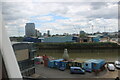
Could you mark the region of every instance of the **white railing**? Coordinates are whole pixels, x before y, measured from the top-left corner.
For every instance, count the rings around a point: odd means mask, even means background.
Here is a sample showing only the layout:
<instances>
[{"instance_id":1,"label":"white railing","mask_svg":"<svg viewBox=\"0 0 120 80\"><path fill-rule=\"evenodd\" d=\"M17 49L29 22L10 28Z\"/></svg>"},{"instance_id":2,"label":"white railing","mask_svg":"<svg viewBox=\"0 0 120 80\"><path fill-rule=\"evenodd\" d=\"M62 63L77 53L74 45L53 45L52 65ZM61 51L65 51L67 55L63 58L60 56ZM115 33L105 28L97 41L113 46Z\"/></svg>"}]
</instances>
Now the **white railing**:
<instances>
[{"instance_id":1,"label":"white railing","mask_svg":"<svg viewBox=\"0 0 120 80\"><path fill-rule=\"evenodd\" d=\"M2 18L0 18L0 48L4 62L6 70L7 70L8 78L12 79L17 78L22 79L22 76L17 62L13 49L11 45L11 43L9 37L7 35L7 31L6 31L4 26L3 23Z\"/></svg>"}]
</instances>

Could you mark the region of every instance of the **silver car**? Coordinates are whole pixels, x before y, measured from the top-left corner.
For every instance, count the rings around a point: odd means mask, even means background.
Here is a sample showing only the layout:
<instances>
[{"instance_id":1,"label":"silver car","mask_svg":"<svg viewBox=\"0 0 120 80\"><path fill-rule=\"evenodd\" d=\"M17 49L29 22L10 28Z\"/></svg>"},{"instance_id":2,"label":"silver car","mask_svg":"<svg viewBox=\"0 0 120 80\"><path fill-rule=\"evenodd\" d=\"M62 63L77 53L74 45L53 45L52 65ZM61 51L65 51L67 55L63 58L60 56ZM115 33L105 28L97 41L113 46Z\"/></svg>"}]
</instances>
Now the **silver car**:
<instances>
[{"instance_id":1,"label":"silver car","mask_svg":"<svg viewBox=\"0 0 120 80\"><path fill-rule=\"evenodd\" d=\"M115 71L115 67L114 64L112 64L108 63L107 66L108 70L111 71Z\"/></svg>"},{"instance_id":2,"label":"silver car","mask_svg":"<svg viewBox=\"0 0 120 80\"><path fill-rule=\"evenodd\" d=\"M120 61L115 61L115 63L114 63L116 68L120 69Z\"/></svg>"}]
</instances>

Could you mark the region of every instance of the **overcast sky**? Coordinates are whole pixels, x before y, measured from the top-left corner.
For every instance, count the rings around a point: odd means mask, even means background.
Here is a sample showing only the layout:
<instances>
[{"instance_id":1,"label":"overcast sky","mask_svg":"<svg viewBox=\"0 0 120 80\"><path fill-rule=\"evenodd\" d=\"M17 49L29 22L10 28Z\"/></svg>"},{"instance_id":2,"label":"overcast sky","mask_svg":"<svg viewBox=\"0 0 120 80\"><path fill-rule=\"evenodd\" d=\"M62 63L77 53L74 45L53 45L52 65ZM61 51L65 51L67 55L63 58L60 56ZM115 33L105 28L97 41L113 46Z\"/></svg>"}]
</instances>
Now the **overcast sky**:
<instances>
[{"instance_id":1,"label":"overcast sky","mask_svg":"<svg viewBox=\"0 0 120 80\"><path fill-rule=\"evenodd\" d=\"M5 23L9 36L16 36L20 35L23 36L25 32L24 27L25 29L25 24L30 22L35 24L36 29L43 33L47 31L48 30L50 30L50 33L53 34L74 33L79 33L80 30L84 30L85 32L90 33L92 32L92 25L94 26L93 28L93 32L103 32L104 30L108 32L109 30L110 32L117 31L118 29L118 6L117 2L32 2L34 1L26 2L17 2L13 1L15 2L3 2L2 5L2 12Z\"/></svg>"}]
</instances>

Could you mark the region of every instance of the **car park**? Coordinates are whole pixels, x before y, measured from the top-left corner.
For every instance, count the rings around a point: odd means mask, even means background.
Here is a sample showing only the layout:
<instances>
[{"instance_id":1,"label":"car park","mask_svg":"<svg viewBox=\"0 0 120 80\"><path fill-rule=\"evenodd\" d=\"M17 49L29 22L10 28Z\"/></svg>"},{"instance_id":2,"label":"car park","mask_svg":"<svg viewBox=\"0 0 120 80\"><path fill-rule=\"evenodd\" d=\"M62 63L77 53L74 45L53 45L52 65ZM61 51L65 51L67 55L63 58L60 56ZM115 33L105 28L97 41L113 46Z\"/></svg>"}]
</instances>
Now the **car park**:
<instances>
[{"instance_id":1,"label":"car park","mask_svg":"<svg viewBox=\"0 0 120 80\"><path fill-rule=\"evenodd\" d=\"M114 63L116 68L119 69L120 69L120 61L115 61L115 63Z\"/></svg>"},{"instance_id":2,"label":"car park","mask_svg":"<svg viewBox=\"0 0 120 80\"><path fill-rule=\"evenodd\" d=\"M72 74L74 73L79 74L77 73L85 74L85 70L81 69L83 68L77 67L70 67L70 73Z\"/></svg>"},{"instance_id":3,"label":"car park","mask_svg":"<svg viewBox=\"0 0 120 80\"><path fill-rule=\"evenodd\" d=\"M108 63L107 66L108 70L111 71L115 71L115 67L114 64Z\"/></svg>"}]
</instances>

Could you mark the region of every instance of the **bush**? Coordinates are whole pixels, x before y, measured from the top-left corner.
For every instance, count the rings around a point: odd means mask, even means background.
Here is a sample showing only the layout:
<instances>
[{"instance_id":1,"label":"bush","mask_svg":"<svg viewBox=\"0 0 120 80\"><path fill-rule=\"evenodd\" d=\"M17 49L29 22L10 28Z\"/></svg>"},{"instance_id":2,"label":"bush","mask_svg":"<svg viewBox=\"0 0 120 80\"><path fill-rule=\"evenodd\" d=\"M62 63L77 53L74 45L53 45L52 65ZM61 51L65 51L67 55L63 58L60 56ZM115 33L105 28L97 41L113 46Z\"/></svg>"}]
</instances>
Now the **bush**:
<instances>
[{"instance_id":1,"label":"bush","mask_svg":"<svg viewBox=\"0 0 120 80\"><path fill-rule=\"evenodd\" d=\"M90 43L70 43L66 42L68 43L34 43L34 44L37 48L44 49L65 49L63 48L72 49L89 49L100 48L104 48L102 49L106 48L104 49L109 48L120 48L120 46L119 46L115 43L106 42L102 42Z\"/></svg>"}]
</instances>

